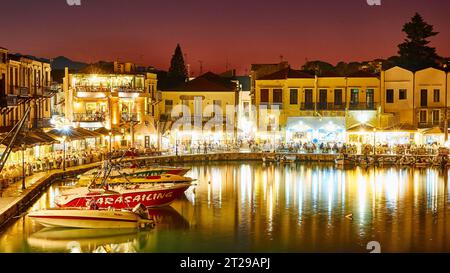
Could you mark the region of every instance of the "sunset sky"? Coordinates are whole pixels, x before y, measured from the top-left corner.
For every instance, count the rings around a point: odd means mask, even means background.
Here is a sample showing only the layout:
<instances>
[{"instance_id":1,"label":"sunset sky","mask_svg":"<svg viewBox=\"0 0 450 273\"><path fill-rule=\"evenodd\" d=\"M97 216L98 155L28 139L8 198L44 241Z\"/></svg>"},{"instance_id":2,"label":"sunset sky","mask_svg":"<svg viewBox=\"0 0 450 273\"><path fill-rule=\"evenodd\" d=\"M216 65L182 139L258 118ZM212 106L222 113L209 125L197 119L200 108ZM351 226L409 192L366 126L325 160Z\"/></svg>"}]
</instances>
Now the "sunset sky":
<instances>
[{"instance_id":1,"label":"sunset sky","mask_svg":"<svg viewBox=\"0 0 450 273\"><path fill-rule=\"evenodd\" d=\"M195 74L199 69L199 60L203 61L204 71L224 72L228 60L228 68L235 68L242 74L253 63L274 63L280 61L280 54L295 68L299 68L306 60L323 60L334 64L339 61L358 61L389 57L397 53L397 46L403 39L402 26L418 11L440 34L431 41L440 55L450 56L450 0L382 0L382 7L367 6L366 0L247 0L209 1L199 0L82 0L82 7L69 7L64 0L2 0L0 24L0 45L16 52L50 58L63 55L72 59L87 62L106 60L132 61L142 65L151 65L161 69L167 69L176 44L180 43Z\"/></svg>"}]
</instances>

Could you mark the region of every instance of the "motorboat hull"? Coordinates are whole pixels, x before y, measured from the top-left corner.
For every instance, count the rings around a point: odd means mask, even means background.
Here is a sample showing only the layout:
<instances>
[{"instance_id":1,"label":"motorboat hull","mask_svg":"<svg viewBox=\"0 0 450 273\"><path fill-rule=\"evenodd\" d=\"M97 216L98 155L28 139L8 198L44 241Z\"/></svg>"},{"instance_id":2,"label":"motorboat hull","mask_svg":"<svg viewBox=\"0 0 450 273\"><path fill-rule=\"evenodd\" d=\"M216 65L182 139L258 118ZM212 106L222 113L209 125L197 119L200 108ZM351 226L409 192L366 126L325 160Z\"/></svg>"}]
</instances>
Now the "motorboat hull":
<instances>
[{"instance_id":1,"label":"motorboat hull","mask_svg":"<svg viewBox=\"0 0 450 273\"><path fill-rule=\"evenodd\" d=\"M90 207L94 202L99 209L107 209L111 208L118 209L128 209L141 204L148 208L162 207L169 205L174 201L183 195L186 190L191 186L191 182L184 184L178 184L168 187L139 187L139 185L133 189L127 188L117 190L117 192L91 192L86 188L81 188L71 191L71 194L58 196L56 199L56 204L60 207Z\"/></svg>"},{"instance_id":2,"label":"motorboat hull","mask_svg":"<svg viewBox=\"0 0 450 273\"><path fill-rule=\"evenodd\" d=\"M131 229L139 228L144 221L139 215L130 211L93 210L69 209L58 209L54 210L42 210L29 213L28 217L34 220L40 224L46 227L82 228L85 229Z\"/></svg>"}]
</instances>

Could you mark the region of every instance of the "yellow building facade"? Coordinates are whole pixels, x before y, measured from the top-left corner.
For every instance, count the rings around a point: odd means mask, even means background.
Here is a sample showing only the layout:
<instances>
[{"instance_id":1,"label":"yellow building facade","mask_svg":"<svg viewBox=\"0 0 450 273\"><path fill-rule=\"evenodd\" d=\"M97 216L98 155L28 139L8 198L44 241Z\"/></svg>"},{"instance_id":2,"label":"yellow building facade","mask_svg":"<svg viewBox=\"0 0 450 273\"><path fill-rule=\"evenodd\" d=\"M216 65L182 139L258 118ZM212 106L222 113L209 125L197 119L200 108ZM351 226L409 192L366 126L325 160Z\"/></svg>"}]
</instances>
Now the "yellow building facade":
<instances>
[{"instance_id":1,"label":"yellow building facade","mask_svg":"<svg viewBox=\"0 0 450 273\"><path fill-rule=\"evenodd\" d=\"M81 127L86 129L95 130L103 127L121 133L114 136L112 141L115 148L130 146L138 148L148 148L152 145L157 146L156 118L158 114L157 103L157 75L152 73L138 73L128 70L123 70L127 67L131 68L131 65L123 66L114 63L115 71L98 71L92 72L86 71L71 74L66 70L63 86L65 98L65 120L76 127Z\"/></svg>"},{"instance_id":2,"label":"yellow building facade","mask_svg":"<svg viewBox=\"0 0 450 273\"><path fill-rule=\"evenodd\" d=\"M161 131L164 136L164 146L168 146L178 141L191 145L207 142L212 143L224 144L235 139L237 130L236 126L237 112L239 97L238 89L236 84L215 74L209 72L171 90L167 90L161 91L161 102L159 105Z\"/></svg>"}]
</instances>

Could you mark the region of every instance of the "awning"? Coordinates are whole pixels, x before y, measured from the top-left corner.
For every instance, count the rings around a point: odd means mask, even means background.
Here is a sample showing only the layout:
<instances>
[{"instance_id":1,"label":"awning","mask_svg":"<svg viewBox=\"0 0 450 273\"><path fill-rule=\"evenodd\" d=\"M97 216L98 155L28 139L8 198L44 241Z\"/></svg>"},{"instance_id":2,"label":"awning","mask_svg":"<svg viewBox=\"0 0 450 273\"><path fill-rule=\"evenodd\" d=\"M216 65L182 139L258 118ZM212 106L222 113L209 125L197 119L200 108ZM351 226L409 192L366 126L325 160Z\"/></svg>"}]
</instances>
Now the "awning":
<instances>
[{"instance_id":1,"label":"awning","mask_svg":"<svg viewBox=\"0 0 450 273\"><path fill-rule=\"evenodd\" d=\"M74 130L82 135L86 138L98 138L102 136L102 134L92 131L79 127L78 128L74 128Z\"/></svg>"},{"instance_id":2,"label":"awning","mask_svg":"<svg viewBox=\"0 0 450 273\"><path fill-rule=\"evenodd\" d=\"M439 127L435 127L433 128L424 130L423 132L422 130L422 134L427 135L435 135L444 134L444 131Z\"/></svg>"},{"instance_id":3,"label":"awning","mask_svg":"<svg viewBox=\"0 0 450 273\"><path fill-rule=\"evenodd\" d=\"M376 129L375 127L369 124L359 124L347 129L348 134L349 133L353 133L368 132L373 132L374 129Z\"/></svg>"},{"instance_id":4,"label":"awning","mask_svg":"<svg viewBox=\"0 0 450 273\"><path fill-rule=\"evenodd\" d=\"M24 148L31 148L37 146L45 145L49 145L55 142L56 142L56 140L50 141L47 139L43 139L35 135L30 132L20 132L17 136L15 141L12 146L12 150L15 152L23 149ZM4 134L0 136L1 141L5 147L6 146L11 142L13 136L11 135L5 139L6 135L8 134Z\"/></svg>"},{"instance_id":5,"label":"awning","mask_svg":"<svg viewBox=\"0 0 450 273\"><path fill-rule=\"evenodd\" d=\"M102 127L94 131L95 132L100 134L104 136L109 136L110 133L115 136L124 135L121 132L113 129L111 130L106 129L105 127Z\"/></svg>"},{"instance_id":6,"label":"awning","mask_svg":"<svg viewBox=\"0 0 450 273\"><path fill-rule=\"evenodd\" d=\"M392 126L384 129L381 131L386 132L417 132L417 128L414 126L407 124L400 124L398 125Z\"/></svg>"},{"instance_id":7,"label":"awning","mask_svg":"<svg viewBox=\"0 0 450 273\"><path fill-rule=\"evenodd\" d=\"M37 136L39 138L44 140L50 144L52 144L60 141L57 140L57 139L49 135L43 131L41 130L34 130L29 133L33 136Z\"/></svg>"},{"instance_id":8,"label":"awning","mask_svg":"<svg viewBox=\"0 0 450 273\"><path fill-rule=\"evenodd\" d=\"M46 133L53 137L55 137L58 139L64 138L65 136L68 141L81 140L82 140L86 138L86 136L81 134L72 127L67 127L69 128L61 129L54 129Z\"/></svg>"}]
</instances>

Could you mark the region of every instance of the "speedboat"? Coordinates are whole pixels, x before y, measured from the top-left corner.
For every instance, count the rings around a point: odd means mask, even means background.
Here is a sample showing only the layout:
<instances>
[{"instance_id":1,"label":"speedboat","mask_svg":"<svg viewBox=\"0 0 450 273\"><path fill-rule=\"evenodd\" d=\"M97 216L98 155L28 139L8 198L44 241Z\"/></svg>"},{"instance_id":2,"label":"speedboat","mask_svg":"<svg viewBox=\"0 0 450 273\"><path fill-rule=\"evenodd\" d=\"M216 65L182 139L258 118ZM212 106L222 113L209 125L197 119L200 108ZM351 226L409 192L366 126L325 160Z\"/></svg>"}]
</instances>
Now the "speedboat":
<instances>
[{"instance_id":1,"label":"speedboat","mask_svg":"<svg viewBox=\"0 0 450 273\"><path fill-rule=\"evenodd\" d=\"M110 179L127 177L128 178L143 178L161 176L167 174L174 175L183 176L191 169L184 167L154 167L150 168L126 168L118 170L116 169L111 170L108 177ZM96 177L102 177L104 171L100 169L94 169L80 175L78 185L83 186L90 184Z\"/></svg>"},{"instance_id":2,"label":"speedboat","mask_svg":"<svg viewBox=\"0 0 450 273\"><path fill-rule=\"evenodd\" d=\"M91 229L121 229L142 228L154 224L153 220L146 219L139 214L133 211L101 210L93 210L81 208L71 208L69 209L52 209L29 212L28 217L46 227L82 228Z\"/></svg>"},{"instance_id":3,"label":"speedboat","mask_svg":"<svg viewBox=\"0 0 450 273\"><path fill-rule=\"evenodd\" d=\"M106 182L110 185L131 184L149 184L172 183L187 183L195 181L191 178L177 175L165 174L160 175L148 176L117 176L110 176L106 178ZM89 180L81 180L78 182L78 186L85 186L93 184L101 184L105 181L103 177L93 177Z\"/></svg>"},{"instance_id":4,"label":"speedboat","mask_svg":"<svg viewBox=\"0 0 450 273\"><path fill-rule=\"evenodd\" d=\"M97 188L91 189L87 187L83 187L71 189L64 192L55 198L55 203L60 207L90 207L94 205L100 209L128 209L142 203L146 208L161 207L169 205L178 198L182 196L184 193L193 183L187 183L141 184L113 185L103 188Z\"/></svg>"}]
</instances>

